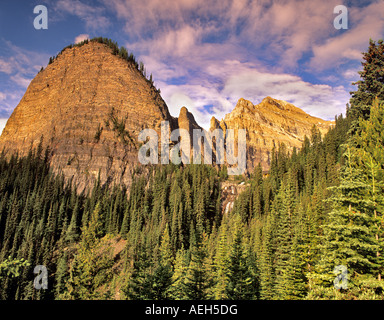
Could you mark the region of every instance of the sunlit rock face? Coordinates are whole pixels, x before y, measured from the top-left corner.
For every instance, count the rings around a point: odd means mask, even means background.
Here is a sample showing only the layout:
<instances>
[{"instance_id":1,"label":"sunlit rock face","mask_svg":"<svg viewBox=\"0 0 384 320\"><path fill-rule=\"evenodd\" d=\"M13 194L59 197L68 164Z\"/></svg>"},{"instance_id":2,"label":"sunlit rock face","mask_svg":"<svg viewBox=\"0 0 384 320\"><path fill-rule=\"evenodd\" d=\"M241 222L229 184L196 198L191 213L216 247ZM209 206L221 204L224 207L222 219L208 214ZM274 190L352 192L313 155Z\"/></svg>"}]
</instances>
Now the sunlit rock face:
<instances>
[{"instance_id":1,"label":"sunlit rock face","mask_svg":"<svg viewBox=\"0 0 384 320\"><path fill-rule=\"evenodd\" d=\"M220 122L215 119L211 119L211 130L220 126L223 130L230 129L239 129L244 128L247 132L247 171L251 173L256 165L260 163L264 171L268 171L272 158L271 153L274 147L277 151L279 144L284 144L288 152L292 152L294 147L300 149L305 136L310 137L313 125L317 126L322 134L325 134L334 123L331 121L326 121L309 115L302 110L287 102L267 97L265 97L260 104L256 105L247 100L241 98L232 112L226 115Z\"/></svg>"}]
</instances>

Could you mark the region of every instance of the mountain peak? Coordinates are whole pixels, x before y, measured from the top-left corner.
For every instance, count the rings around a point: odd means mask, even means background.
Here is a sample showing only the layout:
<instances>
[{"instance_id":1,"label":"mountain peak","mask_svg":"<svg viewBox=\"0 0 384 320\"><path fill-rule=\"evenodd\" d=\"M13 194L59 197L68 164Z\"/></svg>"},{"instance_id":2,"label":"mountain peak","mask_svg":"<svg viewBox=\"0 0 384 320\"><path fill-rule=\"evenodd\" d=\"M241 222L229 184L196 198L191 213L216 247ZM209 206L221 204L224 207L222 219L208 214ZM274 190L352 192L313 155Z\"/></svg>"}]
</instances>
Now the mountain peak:
<instances>
[{"instance_id":1,"label":"mountain peak","mask_svg":"<svg viewBox=\"0 0 384 320\"><path fill-rule=\"evenodd\" d=\"M263 170L268 171L271 159L271 151L274 147L278 148L279 144L284 144L288 151L292 151L294 147L300 149L305 136L310 136L313 125L317 126L322 134L325 134L333 124L331 121L326 121L309 115L299 108L290 103L267 96L257 105L253 105L250 101L243 98L239 99L233 111L225 115L223 122L228 129L236 129L245 128L247 131L247 171L251 173L255 165L261 163Z\"/></svg>"},{"instance_id":2,"label":"mountain peak","mask_svg":"<svg viewBox=\"0 0 384 320\"><path fill-rule=\"evenodd\" d=\"M265 97L262 101L262 102L277 103L281 102L284 100L279 100L271 97L269 96Z\"/></svg>"},{"instance_id":3,"label":"mountain peak","mask_svg":"<svg viewBox=\"0 0 384 320\"><path fill-rule=\"evenodd\" d=\"M121 183L130 184L132 171L137 162L138 146L137 135L144 128L151 128L160 133L161 121L169 121L173 130L175 122L159 92L146 77L142 64L136 66L134 59L129 60L129 55L122 49L116 50L117 46L100 41L91 41L78 46L70 46L62 50L57 57L50 59L50 64L32 80L23 97L9 119L0 139L0 149L4 148L10 153L17 151L20 155L27 154L31 146L36 147L43 136L43 147L49 146L51 153L51 166L55 173L62 173L68 178L74 177L73 181L80 190L92 185L99 175L102 182L110 181L117 184Z\"/></svg>"},{"instance_id":4,"label":"mountain peak","mask_svg":"<svg viewBox=\"0 0 384 320\"><path fill-rule=\"evenodd\" d=\"M210 121L210 131L212 131L220 127L220 124L218 120L213 116L212 117Z\"/></svg>"},{"instance_id":5,"label":"mountain peak","mask_svg":"<svg viewBox=\"0 0 384 320\"><path fill-rule=\"evenodd\" d=\"M179 116L178 119L178 127L181 129L185 129L189 131L192 138L193 130L194 129L201 129L201 128L197 123L192 113L191 114L185 106L183 106L180 110Z\"/></svg>"},{"instance_id":6,"label":"mountain peak","mask_svg":"<svg viewBox=\"0 0 384 320\"><path fill-rule=\"evenodd\" d=\"M248 108L248 109L253 107L253 103L250 101L243 98L240 98L237 103L235 107L235 109L238 108Z\"/></svg>"}]
</instances>

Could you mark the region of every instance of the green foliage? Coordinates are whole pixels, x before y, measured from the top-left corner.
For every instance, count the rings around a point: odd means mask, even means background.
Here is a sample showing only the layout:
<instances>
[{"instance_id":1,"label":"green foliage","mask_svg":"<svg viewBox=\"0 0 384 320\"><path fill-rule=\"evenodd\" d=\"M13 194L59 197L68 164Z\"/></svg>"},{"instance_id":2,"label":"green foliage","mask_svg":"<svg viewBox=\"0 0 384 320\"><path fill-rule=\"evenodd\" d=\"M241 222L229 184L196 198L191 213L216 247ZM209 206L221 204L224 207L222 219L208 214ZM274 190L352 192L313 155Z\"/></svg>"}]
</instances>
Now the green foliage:
<instances>
[{"instance_id":1,"label":"green foliage","mask_svg":"<svg viewBox=\"0 0 384 320\"><path fill-rule=\"evenodd\" d=\"M152 271L153 266L152 263L153 261L148 254L147 249L144 245L138 245L135 251L134 259L133 264L133 270L128 282L128 285L123 290L126 296L130 299L136 300L140 300L153 299L155 294L153 288L154 277Z\"/></svg>"},{"instance_id":2,"label":"green foliage","mask_svg":"<svg viewBox=\"0 0 384 320\"><path fill-rule=\"evenodd\" d=\"M322 257L311 276L311 284L314 288L310 298L327 298L333 295L332 288L332 281L335 277L332 271L335 266L342 265L347 266L349 288L337 294L339 299L364 299L373 297L383 299L383 284L381 280L383 269L383 211L384 197L383 199L384 183L383 166L381 161L384 154L383 147L383 141L380 137L384 128L384 122L380 120L384 115L384 107L376 101L371 108L370 118L362 121L360 131L352 137L347 145L345 153L346 161L342 169L340 186L332 187L335 191L330 200L333 204L333 209L325 226L321 249Z\"/></svg>"},{"instance_id":3,"label":"green foliage","mask_svg":"<svg viewBox=\"0 0 384 320\"><path fill-rule=\"evenodd\" d=\"M111 249L108 244L108 237L100 238L103 233L102 229L102 224L100 220L100 205L98 202L95 208L91 215L90 221L83 229L80 241L76 247L76 253L69 267L69 279L66 286L66 290L60 298L69 299L79 299L83 300L98 299L103 299L107 298L109 294L108 290L100 290L102 286L111 279L111 269L113 264L113 260L111 254Z\"/></svg>"},{"instance_id":4,"label":"green foliage","mask_svg":"<svg viewBox=\"0 0 384 320\"><path fill-rule=\"evenodd\" d=\"M243 232L244 226L238 221L235 225L234 237L228 258L228 281L226 287L226 298L234 300L248 300L257 297L258 293L257 284L252 272L252 268L249 264L249 258L247 255L247 251L244 244L244 236Z\"/></svg>"},{"instance_id":5,"label":"green foliage","mask_svg":"<svg viewBox=\"0 0 384 320\"><path fill-rule=\"evenodd\" d=\"M219 229L219 233L217 238L216 253L214 259L214 267L216 275L216 284L214 288L214 299L228 299L226 290L228 285L229 277L228 279L229 267L229 255L228 232L228 225L224 219Z\"/></svg>"},{"instance_id":6,"label":"green foliage","mask_svg":"<svg viewBox=\"0 0 384 320\"><path fill-rule=\"evenodd\" d=\"M384 101L384 46L383 40L379 40L377 43L370 38L369 43L368 51L363 53L363 60L362 62L363 70L359 72L361 78L362 79L352 84L357 85L357 91L351 92L352 96L350 102L351 106L347 110L347 116L352 120L351 134L355 134L359 131L360 123L360 119L365 120L369 119L371 106L376 98L380 101Z\"/></svg>"},{"instance_id":7,"label":"green foliage","mask_svg":"<svg viewBox=\"0 0 384 320\"><path fill-rule=\"evenodd\" d=\"M128 299L294 299L303 298L308 290L306 274L318 260L318 252L314 249L330 206L321 202L328 197L327 187L338 183L337 157L329 158L330 153L334 155L347 130L346 120L339 116L335 128L322 140L316 130L303 149L290 156L284 147L276 151L269 176L264 177L260 166L256 168L243 193L239 195L232 211L222 217L220 181L226 178L225 168L218 172L215 168L205 165L168 165L135 170L128 194L125 186L101 186L98 180L89 195L80 194L60 177L53 176L49 171L48 162L41 148L26 158L0 158L0 236L2 257L10 255L30 261L31 265L44 264L50 269L49 288L44 295L31 288L31 269L25 270L18 281L7 279L1 297L24 299L91 299L110 298L118 286ZM122 271L113 272L115 265L111 255L110 238L120 236L126 241L125 255L120 257L125 267ZM115 130L116 134L125 137L125 121L112 109L106 127Z\"/></svg>"},{"instance_id":8,"label":"green foliage","mask_svg":"<svg viewBox=\"0 0 384 320\"><path fill-rule=\"evenodd\" d=\"M26 267L30 265L30 263L22 258L23 259L11 259L11 257L8 257L10 258L6 259L0 263L0 281L4 276L11 277L19 277L20 275L20 268Z\"/></svg>"},{"instance_id":9,"label":"green foliage","mask_svg":"<svg viewBox=\"0 0 384 320\"><path fill-rule=\"evenodd\" d=\"M205 300L211 297L210 287L211 289L213 287L214 283L211 271L211 264L210 260L208 256L207 247L207 237L205 233L200 234L201 230L197 230L196 234L196 239L194 244L191 249L191 260L188 267L183 285L184 285L184 293L186 298L190 300Z\"/></svg>"},{"instance_id":10,"label":"green foliage","mask_svg":"<svg viewBox=\"0 0 384 320\"><path fill-rule=\"evenodd\" d=\"M348 111L350 116L355 119L361 117L364 119L369 119L369 110L375 98L377 98L382 101L384 100L384 45L383 40L379 40L377 43L370 38L368 51L363 53L363 63L362 61L363 70L359 72L361 79L354 84L358 86L357 90L350 93L352 94L351 103L351 107Z\"/></svg>"}]
</instances>

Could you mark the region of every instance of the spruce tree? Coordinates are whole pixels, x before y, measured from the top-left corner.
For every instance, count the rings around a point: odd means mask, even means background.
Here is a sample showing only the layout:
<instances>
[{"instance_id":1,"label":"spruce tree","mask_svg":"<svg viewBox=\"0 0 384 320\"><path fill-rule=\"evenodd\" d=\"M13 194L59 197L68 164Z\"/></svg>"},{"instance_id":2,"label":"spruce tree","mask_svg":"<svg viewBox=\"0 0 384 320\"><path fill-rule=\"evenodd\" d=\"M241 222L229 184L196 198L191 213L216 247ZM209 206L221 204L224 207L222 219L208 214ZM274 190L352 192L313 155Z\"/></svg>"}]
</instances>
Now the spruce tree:
<instances>
[{"instance_id":1,"label":"spruce tree","mask_svg":"<svg viewBox=\"0 0 384 320\"><path fill-rule=\"evenodd\" d=\"M377 98L382 101L384 100L384 45L383 40L379 40L377 43L370 38L369 43L368 51L363 53L363 63L362 61L363 70L359 72L361 79L354 84L358 86L357 91L351 92L352 96L350 101L351 105L350 109L348 111L348 115L354 120L358 120L360 117L365 120L369 119L370 108L375 98Z\"/></svg>"},{"instance_id":2,"label":"spruce tree","mask_svg":"<svg viewBox=\"0 0 384 320\"><path fill-rule=\"evenodd\" d=\"M340 186L334 188L335 192L331 199L333 203L333 209L324 228L324 235L321 242L321 248L322 256L314 271L310 275L310 285L312 290L309 297L332 298L336 297L355 298L367 293L371 289L372 277L378 267L375 256L379 246L371 229L374 225L370 206L372 201L366 196L369 185L364 181L362 169L355 166L353 159L354 155L348 147L346 153L346 165L343 169ZM334 282L335 277L334 270L339 266L345 266L348 271L348 289L343 287L343 296L338 295Z\"/></svg>"},{"instance_id":3,"label":"spruce tree","mask_svg":"<svg viewBox=\"0 0 384 320\"><path fill-rule=\"evenodd\" d=\"M269 300L274 298L275 293L274 289L275 281L275 275L274 254L275 252L273 244L273 240L274 234L273 232L275 229L274 217L271 213L264 218L264 222L262 242L262 249L260 255L260 298L264 300Z\"/></svg>"},{"instance_id":4,"label":"spruce tree","mask_svg":"<svg viewBox=\"0 0 384 320\"><path fill-rule=\"evenodd\" d=\"M213 278L211 273L212 269L208 258L207 245L208 238L206 234L203 230L202 221L197 223L195 239L191 247L191 258L183 285L184 287L184 293L187 299L196 300L205 300L211 298L210 292L214 284Z\"/></svg>"},{"instance_id":5,"label":"spruce tree","mask_svg":"<svg viewBox=\"0 0 384 320\"><path fill-rule=\"evenodd\" d=\"M373 225L371 228L375 235L375 239L379 247L376 253L376 262L379 266L377 273L377 279L381 281L384 270L384 229L384 224L383 220L384 212L384 103L380 103L376 98L371 108L370 119L361 121L361 130L359 134L354 136L352 141L355 147L354 149L357 154L356 161L363 171L364 175L364 179L368 185L366 196L371 200L370 205L370 209L373 214Z\"/></svg>"},{"instance_id":6,"label":"spruce tree","mask_svg":"<svg viewBox=\"0 0 384 320\"><path fill-rule=\"evenodd\" d=\"M134 251L133 264L133 270L129 278L126 286L123 291L128 299L133 300L141 300L154 299L155 295L153 289L153 261L148 252L148 250L142 238L140 241L137 245Z\"/></svg>"},{"instance_id":7,"label":"spruce tree","mask_svg":"<svg viewBox=\"0 0 384 320\"><path fill-rule=\"evenodd\" d=\"M67 263L68 265L67 256L67 252L64 252L62 256L58 259L57 268L55 276L55 296L59 298L59 297L63 295L66 289L65 285L68 280L68 268Z\"/></svg>"},{"instance_id":8,"label":"spruce tree","mask_svg":"<svg viewBox=\"0 0 384 320\"><path fill-rule=\"evenodd\" d=\"M291 182L286 176L283 182L284 188L279 190L280 192L276 199L275 205L275 209L277 213L276 251L276 258L275 267L276 277L275 279L276 283L275 288L277 299L287 299L287 290L291 285L291 277L290 270L288 268L291 255L293 235L293 218L295 207L295 192Z\"/></svg>"},{"instance_id":9,"label":"spruce tree","mask_svg":"<svg viewBox=\"0 0 384 320\"><path fill-rule=\"evenodd\" d=\"M228 280L226 288L226 294L229 299L236 300L247 300L255 298L256 294L256 282L251 272L251 269L248 263L247 251L245 250L243 237L244 237L243 230L242 232L243 226L238 220L235 226L234 237L228 259Z\"/></svg>"},{"instance_id":10,"label":"spruce tree","mask_svg":"<svg viewBox=\"0 0 384 320\"><path fill-rule=\"evenodd\" d=\"M176 300L181 300L186 299L184 283L186 273L187 273L189 261L188 260L188 252L183 247L177 251L174 266L174 272L172 276L171 285L169 289L170 298Z\"/></svg>"},{"instance_id":11,"label":"spruce tree","mask_svg":"<svg viewBox=\"0 0 384 320\"><path fill-rule=\"evenodd\" d=\"M217 248L215 257L214 262L216 278L216 284L214 290L214 298L219 300L228 298L226 290L228 283L228 278L229 250L227 233L228 233L227 229L228 227L226 221L224 220L221 225L219 229L218 237L217 242Z\"/></svg>"},{"instance_id":12,"label":"spruce tree","mask_svg":"<svg viewBox=\"0 0 384 320\"><path fill-rule=\"evenodd\" d=\"M161 240L161 244L159 250L159 259L158 264L154 271L153 280L153 295L154 299L159 300L168 299L170 296L170 288L172 284L173 270L173 257L171 244L169 234L168 223L163 232Z\"/></svg>"},{"instance_id":13,"label":"spruce tree","mask_svg":"<svg viewBox=\"0 0 384 320\"><path fill-rule=\"evenodd\" d=\"M63 294L62 298L67 299L103 299L107 298L109 294L108 289L104 291L101 287L108 281L111 280L111 268L113 264L113 260L111 255L111 251L108 242L109 238L99 238L102 233L100 218L100 204L98 203L93 212L89 223L83 230L80 242L77 246L77 251L69 269L69 279L67 283L67 291Z\"/></svg>"}]
</instances>

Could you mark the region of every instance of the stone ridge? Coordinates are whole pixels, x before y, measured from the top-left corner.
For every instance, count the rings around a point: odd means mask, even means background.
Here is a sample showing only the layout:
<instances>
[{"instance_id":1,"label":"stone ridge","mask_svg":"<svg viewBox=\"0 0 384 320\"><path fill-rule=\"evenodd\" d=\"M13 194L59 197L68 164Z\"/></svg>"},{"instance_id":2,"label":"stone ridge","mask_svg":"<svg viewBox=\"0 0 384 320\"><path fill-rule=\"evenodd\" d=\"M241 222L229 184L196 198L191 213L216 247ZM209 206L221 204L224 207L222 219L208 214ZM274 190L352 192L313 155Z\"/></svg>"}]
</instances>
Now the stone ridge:
<instances>
[{"instance_id":1,"label":"stone ridge","mask_svg":"<svg viewBox=\"0 0 384 320\"><path fill-rule=\"evenodd\" d=\"M292 104L285 101L266 97L259 105L254 105L248 100L241 98L232 112L226 115L220 123L220 127L224 129L233 129L246 128L247 132L247 169L248 173L252 172L255 166L260 162L264 171L268 171L272 157L271 153L274 148L278 148L280 144L284 144L288 152L292 152L293 148L300 149L306 135L310 138L313 125L316 125L323 135L327 132L334 123L331 121L327 121L311 116ZM211 123L210 131L217 127L217 121L215 118Z\"/></svg>"},{"instance_id":2,"label":"stone ridge","mask_svg":"<svg viewBox=\"0 0 384 320\"><path fill-rule=\"evenodd\" d=\"M43 135L43 146L49 146L52 151L51 165L55 173L63 173L66 178L72 178L81 191L94 182L100 173L101 182L111 181L117 184L124 183L129 185L133 168L137 162L138 145L137 136L143 128L154 128L160 135L160 123L164 120L169 121L173 130L177 125L177 119L171 117L168 108L158 92L138 70L125 60L113 54L110 48L97 42L90 42L85 45L64 50L59 56L33 79L23 97L9 119L0 139L0 149L4 148L9 152L17 151L22 155L27 153L31 146L36 147Z\"/></svg>"}]
</instances>

